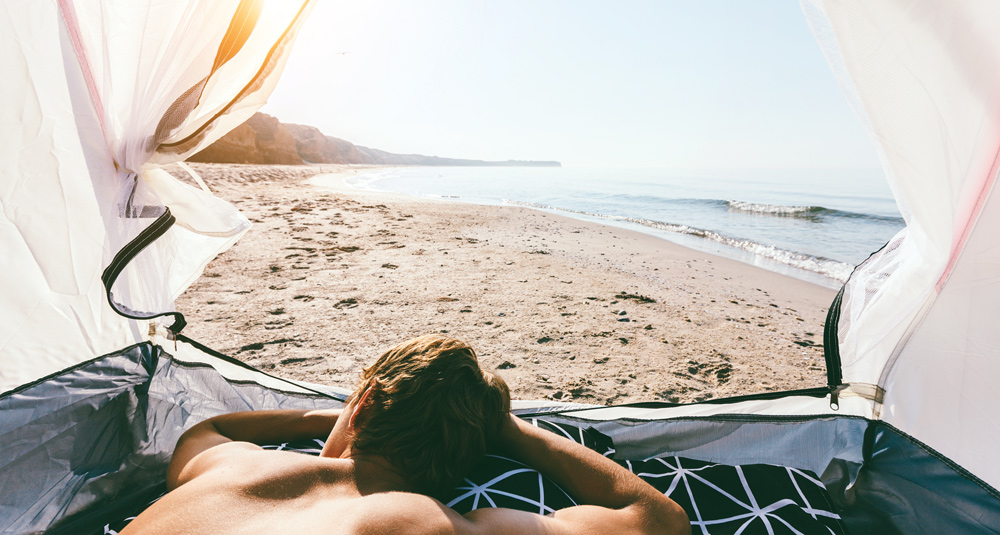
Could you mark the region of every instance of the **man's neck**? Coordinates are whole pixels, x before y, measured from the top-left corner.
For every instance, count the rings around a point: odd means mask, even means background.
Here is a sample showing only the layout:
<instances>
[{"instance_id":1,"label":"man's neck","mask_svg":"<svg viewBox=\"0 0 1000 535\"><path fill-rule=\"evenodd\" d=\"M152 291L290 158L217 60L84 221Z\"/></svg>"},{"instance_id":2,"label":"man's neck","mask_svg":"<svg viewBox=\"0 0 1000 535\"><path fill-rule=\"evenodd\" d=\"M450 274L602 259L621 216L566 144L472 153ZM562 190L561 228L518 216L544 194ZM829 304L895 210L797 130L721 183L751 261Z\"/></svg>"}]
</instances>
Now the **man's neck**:
<instances>
[{"instance_id":1,"label":"man's neck","mask_svg":"<svg viewBox=\"0 0 1000 535\"><path fill-rule=\"evenodd\" d=\"M395 466L384 457L380 455L354 449L354 442L351 434L335 428L331 433L320 455L321 457L334 458L350 461L351 475L354 479L360 493L364 495L380 492L398 491L405 492L418 492L406 473Z\"/></svg>"},{"instance_id":2,"label":"man's neck","mask_svg":"<svg viewBox=\"0 0 1000 535\"><path fill-rule=\"evenodd\" d=\"M413 485L403 473L382 456L376 455L355 453L348 457L353 466L353 476L359 492L364 495L382 492L417 492Z\"/></svg>"}]
</instances>

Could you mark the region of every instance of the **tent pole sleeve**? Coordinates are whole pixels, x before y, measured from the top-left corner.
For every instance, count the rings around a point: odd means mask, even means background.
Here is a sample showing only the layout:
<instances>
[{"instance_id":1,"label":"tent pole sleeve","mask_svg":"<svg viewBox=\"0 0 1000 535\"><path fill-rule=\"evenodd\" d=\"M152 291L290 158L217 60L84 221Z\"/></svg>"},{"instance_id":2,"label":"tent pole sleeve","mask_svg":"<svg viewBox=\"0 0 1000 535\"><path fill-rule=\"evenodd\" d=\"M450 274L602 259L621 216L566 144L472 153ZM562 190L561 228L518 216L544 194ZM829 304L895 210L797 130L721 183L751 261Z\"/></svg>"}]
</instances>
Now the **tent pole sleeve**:
<instances>
[{"instance_id":1,"label":"tent pole sleeve","mask_svg":"<svg viewBox=\"0 0 1000 535\"><path fill-rule=\"evenodd\" d=\"M174 322L168 329L175 334L180 332L186 325L186 321L180 312L168 312L143 314L134 311L115 301L112 292L113 285L123 270L143 249L167 232L175 222L175 218L167 207L164 212L148 227L141 232L132 240L116 253L111 263L103 272L101 278L106 290L106 296L109 304L120 315L129 319L144 320L167 316L174 316Z\"/></svg>"},{"instance_id":2,"label":"tent pole sleeve","mask_svg":"<svg viewBox=\"0 0 1000 535\"><path fill-rule=\"evenodd\" d=\"M270 374L240 360L215 350L182 334L177 334L174 339L186 343L207 354L231 364L259 373L286 383L298 388L335 401L344 402L345 400L335 395L308 387L304 385L276 375Z\"/></svg>"}]
</instances>

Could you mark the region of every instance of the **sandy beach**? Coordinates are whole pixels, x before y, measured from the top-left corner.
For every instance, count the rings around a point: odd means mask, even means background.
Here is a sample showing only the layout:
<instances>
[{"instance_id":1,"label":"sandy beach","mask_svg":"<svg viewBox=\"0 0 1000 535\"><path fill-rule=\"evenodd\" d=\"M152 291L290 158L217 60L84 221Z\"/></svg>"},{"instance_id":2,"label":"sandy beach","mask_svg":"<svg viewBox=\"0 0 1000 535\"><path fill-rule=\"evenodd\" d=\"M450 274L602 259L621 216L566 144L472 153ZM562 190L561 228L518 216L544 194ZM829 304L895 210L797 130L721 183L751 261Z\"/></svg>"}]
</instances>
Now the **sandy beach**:
<instances>
[{"instance_id":1,"label":"sandy beach","mask_svg":"<svg viewBox=\"0 0 1000 535\"><path fill-rule=\"evenodd\" d=\"M692 250L651 236L515 206L482 206L354 190L336 178L364 171L356 166L270 166L194 164L213 192L240 208L255 225L235 246L210 263L204 274L176 303L189 320L186 335L268 372L290 378L351 387L361 369L389 347L413 336L437 332L465 340L476 349L485 368L495 370L507 380L515 397L603 404L648 401L686 402L761 392L825 385L822 345L823 321L835 291L735 261Z\"/></svg>"}]
</instances>

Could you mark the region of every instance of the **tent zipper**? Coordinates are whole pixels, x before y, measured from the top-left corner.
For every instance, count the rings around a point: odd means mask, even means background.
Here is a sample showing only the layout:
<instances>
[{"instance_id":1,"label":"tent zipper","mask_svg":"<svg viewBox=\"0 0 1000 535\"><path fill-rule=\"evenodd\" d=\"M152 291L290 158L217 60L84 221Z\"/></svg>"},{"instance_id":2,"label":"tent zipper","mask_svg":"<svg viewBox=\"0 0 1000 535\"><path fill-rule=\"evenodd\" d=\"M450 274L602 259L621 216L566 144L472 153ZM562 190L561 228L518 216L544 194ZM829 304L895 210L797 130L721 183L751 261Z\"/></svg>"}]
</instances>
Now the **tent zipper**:
<instances>
[{"instance_id":1,"label":"tent zipper","mask_svg":"<svg viewBox=\"0 0 1000 535\"><path fill-rule=\"evenodd\" d=\"M841 304L846 288L846 283L836 295L829 309L824 326L824 354L826 365L827 375L831 398L830 405L835 410L839 410L838 392L847 385L843 385L841 361L839 349L838 329L841 311Z\"/></svg>"}]
</instances>

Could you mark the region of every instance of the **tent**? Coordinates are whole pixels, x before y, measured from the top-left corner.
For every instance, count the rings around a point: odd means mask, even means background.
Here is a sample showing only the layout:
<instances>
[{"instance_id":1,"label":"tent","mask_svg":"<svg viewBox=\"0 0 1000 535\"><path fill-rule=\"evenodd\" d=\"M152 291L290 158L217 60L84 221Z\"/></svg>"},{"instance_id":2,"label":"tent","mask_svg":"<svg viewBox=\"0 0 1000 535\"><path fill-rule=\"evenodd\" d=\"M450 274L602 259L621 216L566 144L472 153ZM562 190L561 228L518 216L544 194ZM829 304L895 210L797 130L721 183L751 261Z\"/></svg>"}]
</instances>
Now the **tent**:
<instances>
[{"instance_id":1,"label":"tent","mask_svg":"<svg viewBox=\"0 0 1000 535\"><path fill-rule=\"evenodd\" d=\"M126 1L12 1L0 16L0 56L6 69L0 112L0 266L5 277L0 307L0 532L79 531L95 514L150 499L161 489L164 466L181 431L206 417L234 410L327 406L345 398L342 389L292 382L260 372L179 335L185 321L172 304L212 258L245 233L249 223L232 206L163 172L161 166L182 160L251 116L270 92L312 3L233 0ZM839 514L853 533L1000 533L1000 463L991 458L1000 427L992 411L1000 397L991 380L1000 373L1000 330L993 328L1000 300L1000 199L992 195L1000 159L1000 6L991 0L884 0L802 0L804 12L843 88L876 144L907 227L857 268L831 307L824 334L829 384L804 391L781 392L681 405L649 403L602 407L531 401L515 404L518 413L595 430L612 441L616 455L631 459L677 456L727 464L773 464L809 470L823 481Z\"/></svg>"}]
</instances>

